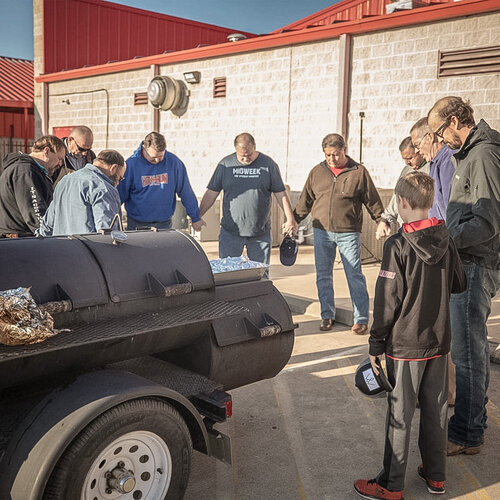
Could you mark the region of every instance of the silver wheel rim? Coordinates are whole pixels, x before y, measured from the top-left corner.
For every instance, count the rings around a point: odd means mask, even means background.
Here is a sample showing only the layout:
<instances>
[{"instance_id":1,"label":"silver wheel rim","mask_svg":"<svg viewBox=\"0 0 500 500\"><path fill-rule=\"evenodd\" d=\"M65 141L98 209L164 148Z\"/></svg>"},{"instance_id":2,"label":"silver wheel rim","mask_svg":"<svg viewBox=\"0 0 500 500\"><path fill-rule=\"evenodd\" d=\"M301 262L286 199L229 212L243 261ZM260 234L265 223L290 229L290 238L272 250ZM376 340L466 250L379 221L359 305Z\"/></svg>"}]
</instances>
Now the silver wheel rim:
<instances>
[{"instance_id":1,"label":"silver wheel rim","mask_svg":"<svg viewBox=\"0 0 500 500\"><path fill-rule=\"evenodd\" d=\"M172 474L172 461L168 446L158 435L147 431L134 431L119 437L102 450L92 464L85 479L81 497L81 500L110 500L119 498L123 500L155 500L164 498L168 490ZM114 489L110 491L106 473L117 467L119 461L123 463L125 469L132 471L135 479L135 486L130 493L121 493Z\"/></svg>"}]
</instances>

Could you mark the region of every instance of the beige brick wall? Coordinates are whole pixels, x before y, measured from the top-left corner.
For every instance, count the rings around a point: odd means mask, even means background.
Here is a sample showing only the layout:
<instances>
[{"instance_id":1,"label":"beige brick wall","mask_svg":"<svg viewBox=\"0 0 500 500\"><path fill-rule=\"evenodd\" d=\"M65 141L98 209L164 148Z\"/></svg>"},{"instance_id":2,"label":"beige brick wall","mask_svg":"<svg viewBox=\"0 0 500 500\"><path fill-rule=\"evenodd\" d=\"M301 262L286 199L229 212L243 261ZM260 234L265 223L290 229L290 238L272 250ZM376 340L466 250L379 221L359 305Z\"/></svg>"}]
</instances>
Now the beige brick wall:
<instances>
[{"instance_id":1,"label":"beige brick wall","mask_svg":"<svg viewBox=\"0 0 500 500\"><path fill-rule=\"evenodd\" d=\"M168 112L161 112L160 131L166 135L168 148L185 162L195 191L201 196L219 159L233 151L232 142L237 132L248 131L255 136L259 150L273 157L280 166L284 180L294 190L300 190L311 167L323 159L320 144L324 134L336 131L339 40L332 40L163 66L159 69L162 74L182 79L182 72L198 70L202 74L200 84L188 85L191 95L187 111L180 117ZM500 128L500 76L495 74L437 79L437 50L500 44L500 12L432 24L357 36L353 38L352 82L350 96L348 150L355 160L359 158L359 111L365 111L363 150L363 159L378 187L393 187L402 165L397 147L414 122L426 113L436 99L448 94L455 94L470 98L478 119L485 118L493 127ZM149 105L133 106L133 93L145 91L153 73L146 69L49 84L49 127L86 124L95 131L95 150L106 147L106 93L99 89L106 89L109 96L109 125L107 145L129 156L147 132L152 131L153 111ZM227 77L227 98L212 98L213 77Z\"/></svg>"},{"instance_id":2,"label":"beige brick wall","mask_svg":"<svg viewBox=\"0 0 500 500\"><path fill-rule=\"evenodd\" d=\"M354 37L352 54L353 62L349 121L350 125L349 148L355 158L359 158L359 112L364 111L366 115L363 126L363 161L371 173L377 185L381 187L393 187L402 166L397 145L408 134L411 127L417 120L425 115L436 100L447 95L456 95L470 99L477 120L483 118L494 128L500 129L500 74L491 74L455 77L437 78L438 50L453 50L500 44L500 13L495 13L413 27L397 29Z\"/></svg>"}]
</instances>

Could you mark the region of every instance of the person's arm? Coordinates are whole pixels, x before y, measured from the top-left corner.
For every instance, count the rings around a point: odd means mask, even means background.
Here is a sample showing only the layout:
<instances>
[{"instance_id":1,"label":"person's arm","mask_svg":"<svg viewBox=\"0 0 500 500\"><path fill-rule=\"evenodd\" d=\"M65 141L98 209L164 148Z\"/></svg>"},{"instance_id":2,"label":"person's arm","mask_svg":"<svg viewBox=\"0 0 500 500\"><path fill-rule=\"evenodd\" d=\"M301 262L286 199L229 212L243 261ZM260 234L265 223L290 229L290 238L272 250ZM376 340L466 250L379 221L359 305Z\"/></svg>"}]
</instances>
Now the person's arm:
<instances>
[{"instance_id":1,"label":"person's arm","mask_svg":"<svg viewBox=\"0 0 500 500\"><path fill-rule=\"evenodd\" d=\"M36 234L43 236L53 236L54 219L55 209L55 204L53 201L49 206L40 224L40 227L36 230Z\"/></svg>"},{"instance_id":2,"label":"person's arm","mask_svg":"<svg viewBox=\"0 0 500 500\"><path fill-rule=\"evenodd\" d=\"M131 160L127 160L127 169L124 176L123 180L119 183L117 187L120 198L121 204L126 203L130 197L130 193L133 182L133 167L128 164Z\"/></svg>"},{"instance_id":3,"label":"person's arm","mask_svg":"<svg viewBox=\"0 0 500 500\"><path fill-rule=\"evenodd\" d=\"M190 217L193 227L197 226L201 231L201 226L205 224L202 221L201 225L197 224L201 219L198 202L190 183L185 165L180 160L176 158L177 163L176 168L176 191L180 198L182 203L186 209L186 213Z\"/></svg>"},{"instance_id":4,"label":"person's arm","mask_svg":"<svg viewBox=\"0 0 500 500\"><path fill-rule=\"evenodd\" d=\"M295 219L289 198L285 190L281 192L275 192L274 195L279 205L282 209L285 215L286 220L282 227L284 234L291 236L298 234L298 224Z\"/></svg>"},{"instance_id":5,"label":"person's arm","mask_svg":"<svg viewBox=\"0 0 500 500\"><path fill-rule=\"evenodd\" d=\"M309 174L300 196L297 204L294 210L294 214L295 220L299 223L307 217L311 210L316 197L312 188L312 182L313 170Z\"/></svg>"},{"instance_id":6,"label":"person's arm","mask_svg":"<svg viewBox=\"0 0 500 500\"><path fill-rule=\"evenodd\" d=\"M111 227L112 220L117 213L120 213L121 207L120 198L118 193L114 188L110 187L108 188L98 188L93 194L91 201L91 206L94 222L96 232L102 229L107 229Z\"/></svg>"},{"instance_id":7,"label":"person's arm","mask_svg":"<svg viewBox=\"0 0 500 500\"><path fill-rule=\"evenodd\" d=\"M455 173L455 169L450 156L441 158L440 164L436 166L434 173L434 177L435 182L434 186L435 190L433 207L436 213L438 219L446 220L446 213L449 200L451 186Z\"/></svg>"},{"instance_id":8,"label":"person's arm","mask_svg":"<svg viewBox=\"0 0 500 500\"><path fill-rule=\"evenodd\" d=\"M453 276L451 289L451 293L460 293L464 292L467 288L467 277L464 269L463 264L457 251L456 246L452 238L450 236L450 249L452 256L452 262L454 263L453 270Z\"/></svg>"},{"instance_id":9,"label":"person's arm","mask_svg":"<svg viewBox=\"0 0 500 500\"><path fill-rule=\"evenodd\" d=\"M363 203L371 217L377 224L379 223L383 213L384 209L380 196L374 184L368 171L366 169L364 170L365 176L365 195L363 201Z\"/></svg>"},{"instance_id":10,"label":"person's arm","mask_svg":"<svg viewBox=\"0 0 500 500\"><path fill-rule=\"evenodd\" d=\"M375 236L377 240L379 240L383 238L385 238L391 235L391 228L389 222L383 218L382 218L378 224L376 230Z\"/></svg>"},{"instance_id":11,"label":"person's arm","mask_svg":"<svg viewBox=\"0 0 500 500\"><path fill-rule=\"evenodd\" d=\"M19 176L13 179L14 196L19 209L25 223L33 234L38 229L52 198L51 188L48 183L43 181L42 174L34 173L31 169L25 171Z\"/></svg>"},{"instance_id":12,"label":"person's arm","mask_svg":"<svg viewBox=\"0 0 500 500\"><path fill-rule=\"evenodd\" d=\"M219 192L217 191L213 191L209 189L207 189L203 196L201 201L200 204L200 216L203 217L208 210L212 207L216 200L219 194Z\"/></svg>"},{"instance_id":13,"label":"person's arm","mask_svg":"<svg viewBox=\"0 0 500 500\"><path fill-rule=\"evenodd\" d=\"M472 164L470 170L471 174L469 189L474 189L475 201L471 207L471 216L456 226L449 225L449 231L453 238L458 249L470 248L490 240L500 233L500 178L498 174L500 162L500 152L489 150L484 153L483 157ZM450 201L448 208L457 211L463 211L457 202Z\"/></svg>"},{"instance_id":14,"label":"person's arm","mask_svg":"<svg viewBox=\"0 0 500 500\"><path fill-rule=\"evenodd\" d=\"M404 287L404 270L399 257L399 244L395 236L387 241L384 246L383 258L378 278L376 283L373 314L373 323L370 331L369 346L369 354L376 357L382 355L385 351L386 342L391 333L396 320L402 302Z\"/></svg>"}]
</instances>

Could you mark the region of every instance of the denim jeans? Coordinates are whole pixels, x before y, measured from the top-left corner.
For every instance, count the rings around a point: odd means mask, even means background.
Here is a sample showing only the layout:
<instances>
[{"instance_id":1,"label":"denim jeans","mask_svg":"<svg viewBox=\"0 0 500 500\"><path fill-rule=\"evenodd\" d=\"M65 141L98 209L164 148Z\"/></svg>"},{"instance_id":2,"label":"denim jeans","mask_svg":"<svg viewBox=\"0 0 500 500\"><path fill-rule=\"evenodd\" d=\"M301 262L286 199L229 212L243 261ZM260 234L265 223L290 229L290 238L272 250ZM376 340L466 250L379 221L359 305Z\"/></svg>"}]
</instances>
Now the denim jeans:
<instances>
[{"instance_id":1,"label":"denim jeans","mask_svg":"<svg viewBox=\"0 0 500 500\"><path fill-rule=\"evenodd\" d=\"M154 227L158 229L170 229L172 226L172 219L170 218L165 221L157 221L149 222L139 221L132 218L129 215L127 218L127 230L132 231L130 230L143 229Z\"/></svg>"},{"instance_id":2,"label":"denim jeans","mask_svg":"<svg viewBox=\"0 0 500 500\"><path fill-rule=\"evenodd\" d=\"M464 267L468 281L468 287L466 291L460 294L452 294L450 303L452 335L451 352L453 361L456 366L456 399L454 413L450 420L448 430L448 438L454 443L467 446L474 446L480 444L487 420L486 409L489 380L489 349L486 324L491 310L491 300L496 294L500 286L500 271L486 268L474 263L464 263Z\"/></svg>"},{"instance_id":3,"label":"denim jeans","mask_svg":"<svg viewBox=\"0 0 500 500\"><path fill-rule=\"evenodd\" d=\"M361 268L361 253L360 232L343 233L331 232L314 228L314 251L316 271L316 282L321 309L321 319L335 318L335 311L333 281L333 267L337 246L340 253L349 289L354 312L354 323L368 324L369 299L366 285L366 281Z\"/></svg>"},{"instance_id":4,"label":"denim jeans","mask_svg":"<svg viewBox=\"0 0 500 500\"><path fill-rule=\"evenodd\" d=\"M248 258L253 261L269 264L271 251L271 234L270 230L263 234L255 237L243 237L230 233L221 227L219 237L219 258L232 257L237 257L241 256L244 248L246 246Z\"/></svg>"}]
</instances>

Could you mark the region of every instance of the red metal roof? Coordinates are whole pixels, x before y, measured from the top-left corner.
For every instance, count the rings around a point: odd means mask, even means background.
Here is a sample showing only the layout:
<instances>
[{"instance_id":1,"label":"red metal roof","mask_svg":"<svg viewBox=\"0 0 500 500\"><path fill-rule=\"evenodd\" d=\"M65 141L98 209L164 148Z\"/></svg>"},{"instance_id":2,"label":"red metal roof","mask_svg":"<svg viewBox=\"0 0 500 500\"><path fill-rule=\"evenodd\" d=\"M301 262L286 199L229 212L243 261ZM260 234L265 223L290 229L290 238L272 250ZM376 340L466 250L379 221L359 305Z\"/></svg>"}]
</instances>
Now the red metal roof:
<instances>
[{"instance_id":1,"label":"red metal roof","mask_svg":"<svg viewBox=\"0 0 500 500\"><path fill-rule=\"evenodd\" d=\"M36 82L52 82L144 68L154 64L162 65L246 52L321 40L334 38L344 34L360 34L460 17L499 10L500 6L499 0L463 0L455 2L396 12L388 15L372 16L357 20L319 26L312 29L304 29L262 36L236 42L227 43L141 58L63 72L36 76Z\"/></svg>"},{"instance_id":2,"label":"red metal roof","mask_svg":"<svg viewBox=\"0 0 500 500\"><path fill-rule=\"evenodd\" d=\"M34 74L33 61L0 56L0 107L33 107L34 93Z\"/></svg>"},{"instance_id":3,"label":"red metal roof","mask_svg":"<svg viewBox=\"0 0 500 500\"><path fill-rule=\"evenodd\" d=\"M359 20L367 17L376 16L381 16L386 14L386 5L393 3L391 0L344 0L304 18L272 32L273 33L280 33L285 31L305 29L310 27L327 25L339 22ZM435 5L445 3L451 3L456 0L413 0L413 8L424 7L430 5Z\"/></svg>"},{"instance_id":4,"label":"red metal roof","mask_svg":"<svg viewBox=\"0 0 500 500\"><path fill-rule=\"evenodd\" d=\"M227 36L236 30L121 5L103 0L43 0L43 29L44 73L49 73L103 64L113 61L120 61L167 52L196 48L201 45L210 45L227 42ZM249 38L257 35L242 31Z\"/></svg>"}]
</instances>

